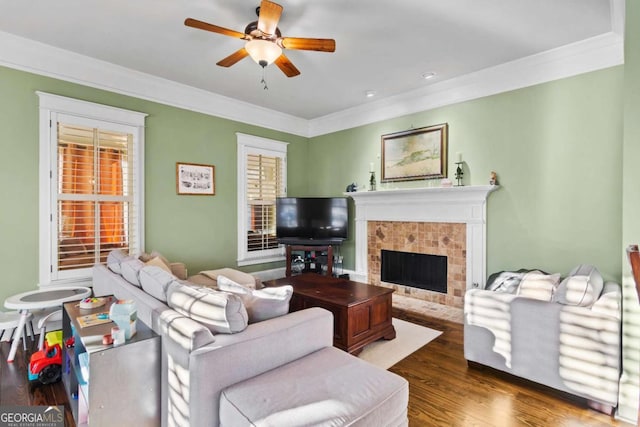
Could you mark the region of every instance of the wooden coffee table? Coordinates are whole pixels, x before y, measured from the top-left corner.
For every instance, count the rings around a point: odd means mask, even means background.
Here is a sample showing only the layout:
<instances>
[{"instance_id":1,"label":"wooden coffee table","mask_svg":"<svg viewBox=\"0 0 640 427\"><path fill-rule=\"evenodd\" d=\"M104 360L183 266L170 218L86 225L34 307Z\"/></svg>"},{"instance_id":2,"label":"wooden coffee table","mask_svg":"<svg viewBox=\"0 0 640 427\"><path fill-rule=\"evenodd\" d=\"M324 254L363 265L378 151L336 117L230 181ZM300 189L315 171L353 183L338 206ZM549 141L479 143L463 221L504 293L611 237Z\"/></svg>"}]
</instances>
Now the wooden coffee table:
<instances>
[{"instance_id":1,"label":"wooden coffee table","mask_svg":"<svg viewBox=\"0 0 640 427\"><path fill-rule=\"evenodd\" d=\"M277 286L290 285L294 288L290 306L290 312L312 307L319 307L324 308L332 312L334 316L334 346L355 355L359 353L365 345L382 338L389 340L395 338L396 333L392 323L392 289L310 273L265 282L264 286Z\"/></svg>"}]
</instances>

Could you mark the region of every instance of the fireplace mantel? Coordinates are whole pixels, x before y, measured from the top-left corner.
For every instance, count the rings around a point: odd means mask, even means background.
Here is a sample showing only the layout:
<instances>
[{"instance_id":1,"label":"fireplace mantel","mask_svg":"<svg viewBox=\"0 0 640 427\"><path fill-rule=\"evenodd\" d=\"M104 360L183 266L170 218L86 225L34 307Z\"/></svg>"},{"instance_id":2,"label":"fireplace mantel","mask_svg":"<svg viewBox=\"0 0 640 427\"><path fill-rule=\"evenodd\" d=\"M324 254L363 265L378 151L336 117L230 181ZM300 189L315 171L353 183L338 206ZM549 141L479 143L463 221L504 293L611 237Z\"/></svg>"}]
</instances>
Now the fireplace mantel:
<instances>
[{"instance_id":1,"label":"fireplace mantel","mask_svg":"<svg viewBox=\"0 0 640 427\"><path fill-rule=\"evenodd\" d=\"M466 241L467 254L466 259L467 272L466 277L467 289L486 280L486 201L490 193L498 189L498 186L488 185L484 186L438 187L355 192L345 194L355 201L356 274L368 281L367 252L367 221L386 221L452 223L465 223L467 228Z\"/></svg>"}]
</instances>

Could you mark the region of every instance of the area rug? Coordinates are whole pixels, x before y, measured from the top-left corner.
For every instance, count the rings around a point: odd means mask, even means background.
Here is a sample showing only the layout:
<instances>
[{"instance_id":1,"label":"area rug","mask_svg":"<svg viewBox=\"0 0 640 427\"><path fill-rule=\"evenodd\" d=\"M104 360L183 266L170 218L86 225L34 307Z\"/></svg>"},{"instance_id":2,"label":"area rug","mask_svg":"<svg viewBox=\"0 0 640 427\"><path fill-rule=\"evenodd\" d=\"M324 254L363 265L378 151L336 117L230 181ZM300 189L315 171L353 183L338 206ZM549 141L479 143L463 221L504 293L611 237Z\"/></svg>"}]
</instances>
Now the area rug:
<instances>
[{"instance_id":1,"label":"area rug","mask_svg":"<svg viewBox=\"0 0 640 427\"><path fill-rule=\"evenodd\" d=\"M384 369L387 369L439 336L442 332L431 329L405 321L393 317L392 322L396 331L396 338L392 340L379 340L364 347L358 357Z\"/></svg>"}]
</instances>

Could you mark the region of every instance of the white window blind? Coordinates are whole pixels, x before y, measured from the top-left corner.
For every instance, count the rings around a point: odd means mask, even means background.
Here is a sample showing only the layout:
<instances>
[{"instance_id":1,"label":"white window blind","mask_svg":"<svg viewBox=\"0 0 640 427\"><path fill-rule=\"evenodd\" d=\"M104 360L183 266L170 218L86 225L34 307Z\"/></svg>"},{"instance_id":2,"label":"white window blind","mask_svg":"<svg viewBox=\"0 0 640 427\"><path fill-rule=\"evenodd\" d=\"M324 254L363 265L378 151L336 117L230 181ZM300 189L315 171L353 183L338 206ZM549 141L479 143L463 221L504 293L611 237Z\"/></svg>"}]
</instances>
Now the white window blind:
<instances>
[{"instance_id":1,"label":"white window blind","mask_svg":"<svg viewBox=\"0 0 640 427\"><path fill-rule=\"evenodd\" d=\"M247 213L247 243L249 252L278 248L276 237L276 198L284 196L283 167L283 158L258 154L248 154L247 159L247 170L246 174Z\"/></svg>"},{"instance_id":2,"label":"white window blind","mask_svg":"<svg viewBox=\"0 0 640 427\"><path fill-rule=\"evenodd\" d=\"M54 269L58 271L90 267L96 263L105 263L108 252L114 249L135 252L139 249L131 245L136 241L133 217L136 211L133 201L133 134L105 130L83 126L57 123L57 157L58 168L57 187L57 255Z\"/></svg>"},{"instance_id":3,"label":"white window blind","mask_svg":"<svg viewBox=\"0 0 640 427\"><path fill-rule=\"evenodd\" d=\"M276 197L286 196L286 143L239 133L238 135L238 264L243 265L268 262L283 259L284 252L276 240Z\"/></svg>"},{"instance_id":4,"label":"white window blind","mask_svg":"<svg viewBox=\"0 0 640 427\"><path fill-rule=\"evenodd\" d=\"M146 114L41 92L37 92L40 105L40 144L39 275L39 286L45 286L69 283L90 284L93 264L105 262L109 251L117 248L132 253L143 250L144 186L144 123Z\"/></svg>"}]
</instances>

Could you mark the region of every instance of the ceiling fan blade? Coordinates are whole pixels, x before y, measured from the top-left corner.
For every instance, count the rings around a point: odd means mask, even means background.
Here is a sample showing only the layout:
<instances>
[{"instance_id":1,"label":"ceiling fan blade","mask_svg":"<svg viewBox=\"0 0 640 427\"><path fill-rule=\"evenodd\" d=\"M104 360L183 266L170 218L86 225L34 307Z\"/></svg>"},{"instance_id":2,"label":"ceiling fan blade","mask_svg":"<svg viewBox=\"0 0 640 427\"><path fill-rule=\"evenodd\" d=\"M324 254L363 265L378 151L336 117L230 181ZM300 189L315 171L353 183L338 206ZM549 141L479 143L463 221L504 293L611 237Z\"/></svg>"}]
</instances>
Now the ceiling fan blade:
<instances>
[{"instance_id":1,"label":"ceiling fan blade","mask_svg":"<svg viewBox=\"0 0 640 427\"><path fill-rule=\"evenodd\" d=\"M248 56L249 54L244 47L233 53L227 57L217 62L217 66L229 67Z\"/></svg>"},{"instance_id":2,"label":"ceiling fan blade","mask_svg":"<svg viewBox=\"0 0 640 427\"><path fill-rule=\"evenodd\" d=\"M283 9L281 5L272 2L268 0L261 0L260 9L257 27L263 33L269 36L274 35Z\"/></svg>"},{"instance_id":3,"label":"ceiling fan blade","mask_svg":"<svg viewBox=\"0 0 640 427\"><path fill-rule=\"evenodd\" d=\"M274 62L283 73L288 77L294 77L300 74L300 72L284 54L281 54Z\"/></svg>"},{"instance_id":4,"label":"ceiling fan blade","mask_svg":"<svg viewBox=\"0 0 640 427\"><path fill-rule=\"evenodd\" d=\"M201 21L191 18L187 18L184 23L187 26L212 32L217 33L228 36L243 39L247 39L247 35L243 33L218 26Z\"/></svg>"},{"instance_id":5,"label":"ceiling fan blade","mask_svg":"<svg viewBox=\"0 0 640 427\"><path fill-rule=\"evenodd\" d=\"M287 49L319 51L328 52L335 52L335 40L331 39L298 38L292 37L283 37L278 40L280 46Z\"/></svg>"}]
</instances>

